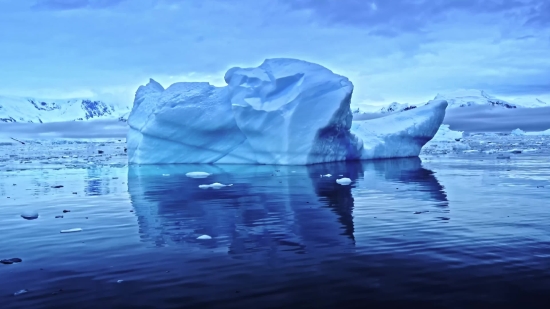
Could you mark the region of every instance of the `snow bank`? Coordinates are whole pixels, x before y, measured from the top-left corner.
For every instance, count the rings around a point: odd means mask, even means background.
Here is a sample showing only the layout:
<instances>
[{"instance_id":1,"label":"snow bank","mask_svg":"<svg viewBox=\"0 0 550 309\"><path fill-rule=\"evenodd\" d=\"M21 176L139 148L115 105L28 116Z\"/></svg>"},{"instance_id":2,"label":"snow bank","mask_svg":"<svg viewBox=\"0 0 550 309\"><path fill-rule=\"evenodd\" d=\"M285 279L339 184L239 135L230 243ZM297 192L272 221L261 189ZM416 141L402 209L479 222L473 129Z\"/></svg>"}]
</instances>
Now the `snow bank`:
<instances>
[{"instance_id":1,"label":"snow bank","mask_svg":"<svg viewBox=\"0 0 550 309\"><path fill-rule=\"evenodd\" d=\"M161 85L152 80L137 91L133 108L128 120L130 128L128 135L128 157L130 163L145 164L190 163L229 163L303 165L325 162L364 159L417 156L423 145L435 135L444 117L447 105L446 101L432 101L425 106L376 119L353 122L350 107L353 85L347 78L336 74L320 65L292 59L269 59L256 68L232 68L224 75L228 86L219 88L206 83L176 83L165 90Z\"/></svg>"}]
</instances>

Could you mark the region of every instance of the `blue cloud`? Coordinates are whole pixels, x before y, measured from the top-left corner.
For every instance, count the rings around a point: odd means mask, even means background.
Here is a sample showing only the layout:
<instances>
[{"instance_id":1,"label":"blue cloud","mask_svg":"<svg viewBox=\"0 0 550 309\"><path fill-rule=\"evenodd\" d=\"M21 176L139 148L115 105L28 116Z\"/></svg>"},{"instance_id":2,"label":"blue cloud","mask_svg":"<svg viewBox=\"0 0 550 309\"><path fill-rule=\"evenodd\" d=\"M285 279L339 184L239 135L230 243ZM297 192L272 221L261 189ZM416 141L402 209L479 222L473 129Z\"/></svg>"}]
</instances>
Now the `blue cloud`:
<instances>
[{"instance_id":1,"label":"blue cloud","mask_svg":"<svg viewBox=\"0 0 550 309\"><path fill-rule=\"evenodd\" d=\"M152 77L164 83L193 80L210 81L223 84L223 73L232 66L256 66L269 57L292 57L320 63L340 74L348 76L355 84L354 103L384 103L399 101L415 103L432 98L436 93L459 88L481 88L491 93L550 95L550 90L543 87L549 80L550 64L547 59L550 52L549 2L545 0L424 0L279 0L208 0L194 1L172 0L22 0L18 1L0 0L0 36L0 94L30 95L75 93L124 94L124 99L130 99L137 86Z\"/></svg>"},{"instance_id":2,"label":"blue cloud","mask_svg":"<svg viewBox=\"0 0 550 309\"><path fill-rule=\"evenodd\" d=\"M37 9L60 10L88 9L98 9L105 8L117 5L126 0L39 0L32 6Z\"/></svg>"}]
</instances>

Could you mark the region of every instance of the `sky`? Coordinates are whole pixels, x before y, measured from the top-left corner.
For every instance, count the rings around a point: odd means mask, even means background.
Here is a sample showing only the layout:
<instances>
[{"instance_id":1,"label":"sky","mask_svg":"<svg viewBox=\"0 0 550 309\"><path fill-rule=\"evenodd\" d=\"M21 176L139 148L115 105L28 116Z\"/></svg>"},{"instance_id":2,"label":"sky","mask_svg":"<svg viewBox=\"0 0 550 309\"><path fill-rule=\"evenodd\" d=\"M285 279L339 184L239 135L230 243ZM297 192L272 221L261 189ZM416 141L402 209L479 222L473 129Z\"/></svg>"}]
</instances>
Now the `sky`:
<instances>
[{"instance_id":1,"label":"sky","mask_svg":"<svg viewBox=\"0 0 550 309\"><path fill-rule=\"evenodd\" d=\"M350 79L355 85L352 105L385 105L395 101L405 103L425 102L438 94L460 89L482 89L500 98L537 97L550 101L550 0L214 0L0 0L0 95L54 98L87 97L131 103L137 87L152 78L165 86L182 81L207 81L222 87L224 74L231 66L255 67L267 58L290 57L318 63Z\"/></svg>"}]
</instances>

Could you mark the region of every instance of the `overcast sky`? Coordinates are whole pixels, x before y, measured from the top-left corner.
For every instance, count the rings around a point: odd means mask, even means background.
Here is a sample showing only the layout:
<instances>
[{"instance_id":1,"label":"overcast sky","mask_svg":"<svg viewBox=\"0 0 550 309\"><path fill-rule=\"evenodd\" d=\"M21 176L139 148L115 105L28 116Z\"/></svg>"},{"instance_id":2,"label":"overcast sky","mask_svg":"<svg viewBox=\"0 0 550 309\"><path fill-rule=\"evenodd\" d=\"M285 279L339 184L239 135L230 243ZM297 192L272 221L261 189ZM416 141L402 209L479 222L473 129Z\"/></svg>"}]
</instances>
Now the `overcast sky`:
<instances>
[{"instance_id":1,"label":"overcast sky","mask_svg":"<svg viewBox=\"0 0 550 309\"><path fill-rule=\"evenodd\" d=\"M209 81L221 87L225 71L232 66L258 66L265 58L290 57L319 63L339 74L349 77L355 85L354 103L390 103L394 101L415 103L433 98L437 93L466 88L484 89L491 94L507 98L526 96L550 97L550 1L544 0L214 0L0 0L0 94L49 98L83 97L120 98L131 101L136 88L152 77L165 86L177 81Z\"/></svg>"}]
</instances>

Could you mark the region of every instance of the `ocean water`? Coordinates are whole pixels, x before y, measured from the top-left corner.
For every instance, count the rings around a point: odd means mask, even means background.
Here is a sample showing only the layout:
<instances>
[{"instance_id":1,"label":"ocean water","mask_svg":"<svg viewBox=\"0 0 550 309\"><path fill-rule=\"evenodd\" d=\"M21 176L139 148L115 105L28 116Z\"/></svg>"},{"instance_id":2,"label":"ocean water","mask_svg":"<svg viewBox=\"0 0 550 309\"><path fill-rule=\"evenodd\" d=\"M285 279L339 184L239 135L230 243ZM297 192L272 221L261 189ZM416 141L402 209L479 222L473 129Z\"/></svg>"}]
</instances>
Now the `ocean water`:
<instances>
[{"instance_id":1,"label":"ocean water","mask_svg":"<svg viewBox=\"0 0 550 309\"><path fill-rule=\"evenodd\" d=\"M0 163L0 259L21 258L22 262L8 265L0 264L0 308L364 308L368 307L407 308L550 308L550 166L547 153L513 155L508 159L473 153L402 159L283 167L226 165L126 166L122 143L56 145L57 155L50 146L29 144L4 151ZM189 178L185 174L192 171L204 171L214 174L206 179ZM219 189L199 189L199 185L215 182L233 185ZM25 220L20 216L25 211L38 211L39 219ZM347 186L335 183L340 174L353 182ZM82 228L80 232L64 234L60 230ZM196 239L202 235L209 235L212 239Z\"/></svg>"}]
</instances>

